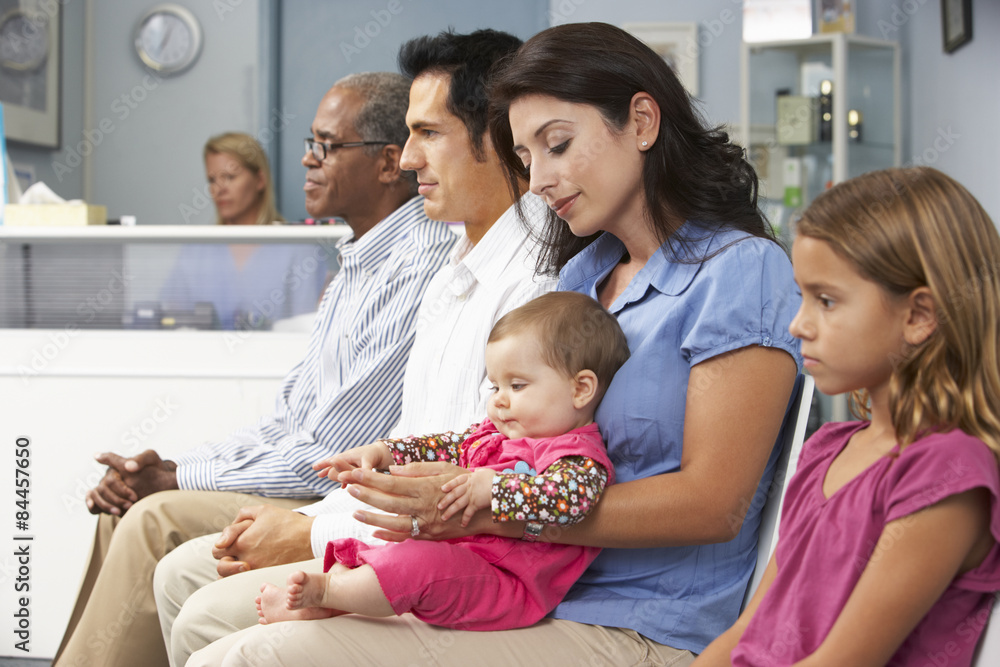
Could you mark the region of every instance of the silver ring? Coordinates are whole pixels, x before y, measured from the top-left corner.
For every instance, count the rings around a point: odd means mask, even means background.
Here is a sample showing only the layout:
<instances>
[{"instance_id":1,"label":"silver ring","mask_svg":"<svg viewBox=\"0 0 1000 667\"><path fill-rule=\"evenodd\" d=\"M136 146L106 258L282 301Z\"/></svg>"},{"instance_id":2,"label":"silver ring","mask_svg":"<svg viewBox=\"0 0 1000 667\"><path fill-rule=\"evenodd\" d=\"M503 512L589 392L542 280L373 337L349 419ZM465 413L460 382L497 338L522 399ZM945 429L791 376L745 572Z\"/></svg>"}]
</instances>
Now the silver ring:
<instances>
[{"instance_id":1,"label":"silver ring","mask_svg":"<svg viewBox=\"0 0 1000 667\"><path fill-rule=\"evenodd\" d=\"M420 533L420 529L417 517L411 515L411 529L410 533L411 537L417 537Z\"/></svg>"}]
</instances>

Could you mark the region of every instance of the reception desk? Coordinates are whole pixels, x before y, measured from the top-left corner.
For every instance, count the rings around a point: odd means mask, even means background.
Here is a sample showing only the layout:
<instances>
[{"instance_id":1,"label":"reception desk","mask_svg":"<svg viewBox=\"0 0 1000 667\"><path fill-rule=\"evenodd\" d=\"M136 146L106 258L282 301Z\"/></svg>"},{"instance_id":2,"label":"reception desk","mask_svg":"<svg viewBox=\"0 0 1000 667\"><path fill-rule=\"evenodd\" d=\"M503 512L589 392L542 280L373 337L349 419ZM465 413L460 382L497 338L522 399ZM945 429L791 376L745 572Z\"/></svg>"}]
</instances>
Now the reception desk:
<instances>
[{"instance_id":1,"label":"reception desk","mask_svg":"<svg viewBox=\"0 0 1000 667\"><path fill-rule=\"evenodd\" d=\"M272 410L275 392L282 378L305 353L311 314L269 323L268 331L247 327L224 330L195 330L173 325L135 329L136 303L147 303L155 291L155 277L166 275L170 261L158 261L181 245L214 243L235 244L304 243L327 249L348 231L342 226L241 228L197 227L94 227L74 229L0 228L0 270L20 275L22 293L6 290L8 328L0 328L0 441L8 455L3 461L6 495L0 564L0 616L17 628L27 608L28 652L19 649L20 638L9 630L0 633L0 656L53 657L68 620L92 542L96 518L89 514L82 499L104 473L92 456L105 450L130 455L152 448L168 459L200 443L216 439ZM94 271L120 270L121 282L108 285L109 274L79 278L90 293L77 293L60 321L58 309L46 311L45 327L8 325L19 316L38 319L46 307L26 300L41 298L36 278L21 260L54 255L57 247L100 249ZM83 321L96 309L107 316ZM44 272L59 271L58 263Z\"/></svg>"}]
</instances>

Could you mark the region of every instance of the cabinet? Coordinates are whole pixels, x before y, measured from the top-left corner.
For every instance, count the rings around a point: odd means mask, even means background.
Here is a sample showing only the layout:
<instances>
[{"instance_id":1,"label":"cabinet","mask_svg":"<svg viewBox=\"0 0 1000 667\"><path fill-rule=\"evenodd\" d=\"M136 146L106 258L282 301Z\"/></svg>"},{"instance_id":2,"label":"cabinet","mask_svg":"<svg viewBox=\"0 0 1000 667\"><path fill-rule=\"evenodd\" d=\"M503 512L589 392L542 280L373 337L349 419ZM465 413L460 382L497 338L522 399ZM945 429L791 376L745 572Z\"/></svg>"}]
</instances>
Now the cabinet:
<instances>
[{"instance_id":1,"label":"cabinet","mask_svg":"<svg viewBox=\"0 0 1000 667\"><path fill-rule=\"evenodd\" d=\"M900 52L898 43L851 34L835 33L815 35L808 39L741 44L741 122L739 136L760 176L762 202L769 217L786 239L791 237L793 215L827 187L863 173L901 164L900 87ZM796 164L801 170L801 199L785 201L786 186L793 186Z\"/></svg>"}]
</instances>

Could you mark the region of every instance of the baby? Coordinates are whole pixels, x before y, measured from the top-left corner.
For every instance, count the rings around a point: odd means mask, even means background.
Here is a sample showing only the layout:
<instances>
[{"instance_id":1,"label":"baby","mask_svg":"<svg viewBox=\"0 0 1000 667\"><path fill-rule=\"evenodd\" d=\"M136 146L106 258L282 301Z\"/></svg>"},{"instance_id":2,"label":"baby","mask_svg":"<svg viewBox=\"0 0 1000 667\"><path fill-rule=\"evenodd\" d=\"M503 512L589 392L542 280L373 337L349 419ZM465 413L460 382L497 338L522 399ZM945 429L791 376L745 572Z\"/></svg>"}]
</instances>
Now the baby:
<instances>
[{"instance_id":1,"label":"baby","mask_svg":"<svg viewBox=\"0 0 1000 667\"><path fill-rule=\"evenodd\" d=\"M484 534L439 541L415 540L371 546L354 539L335 540L327 546L325 574L292 573L285 591L266 583L257 602L261 622L322 618L344 613L384 616L411 613L430 624L476 630L499 630L531 625L550 612L595 558L600 549L535 541L545 524L566 526L580 521L595 506L606 484L613 482L613 469L593 415L614 374L629 358L628 344L615 318L589 296L573 292L553 292L534 300L502 317L492 329L486 348L486 374L493 390L488 403L488 419L459 436L452 433L377 442L345 452L317 464L317 468L332 479L355 467L380 468L417 461L450 461L470 470L441 487L446 495L439 505L445 520L461 512L464 527L478 510L490 509L495 522L528 521L524 541ZM413 536L419 535L419 524L414 516Z\"/></svg>"}]
</instances>

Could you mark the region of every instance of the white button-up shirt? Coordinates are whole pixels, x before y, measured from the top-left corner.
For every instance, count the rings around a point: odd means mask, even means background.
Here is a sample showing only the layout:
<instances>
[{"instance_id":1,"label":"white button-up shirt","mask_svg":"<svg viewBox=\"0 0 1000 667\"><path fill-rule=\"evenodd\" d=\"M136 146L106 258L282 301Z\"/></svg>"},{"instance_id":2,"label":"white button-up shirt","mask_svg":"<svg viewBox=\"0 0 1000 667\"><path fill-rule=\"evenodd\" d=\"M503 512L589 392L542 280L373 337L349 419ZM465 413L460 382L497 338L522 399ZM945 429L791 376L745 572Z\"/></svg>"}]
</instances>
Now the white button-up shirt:
<instances>
[{"instance_id":1,"label":"white button-up shirt","mask_svg":"<svg viewBox=\"0 0 1000 667\"><path fill-rule=\"evenodd\" d=\"M536 276L537 247L512 206L498 219L476 245L464 236L452 251L449 260L432 279L420 308L414 344L407 365L404 381L402 417L390 434L394 437L462 430L486 417L486 405L489 393L485 367L486 340L495 322L509 311L553 289L556 283L554 278ZM359 504L344 491L337 490L321 502L298 510L304 514L317 516L312 529L312 548L318 557L324 554L327 542L335 538L352 537L369 541L371 528L352 519L349 512ZM543 225L546 208L542 201L532 194L525 194L522 202L528 225L537 230Z\"/></svg>"}]
</instances>

